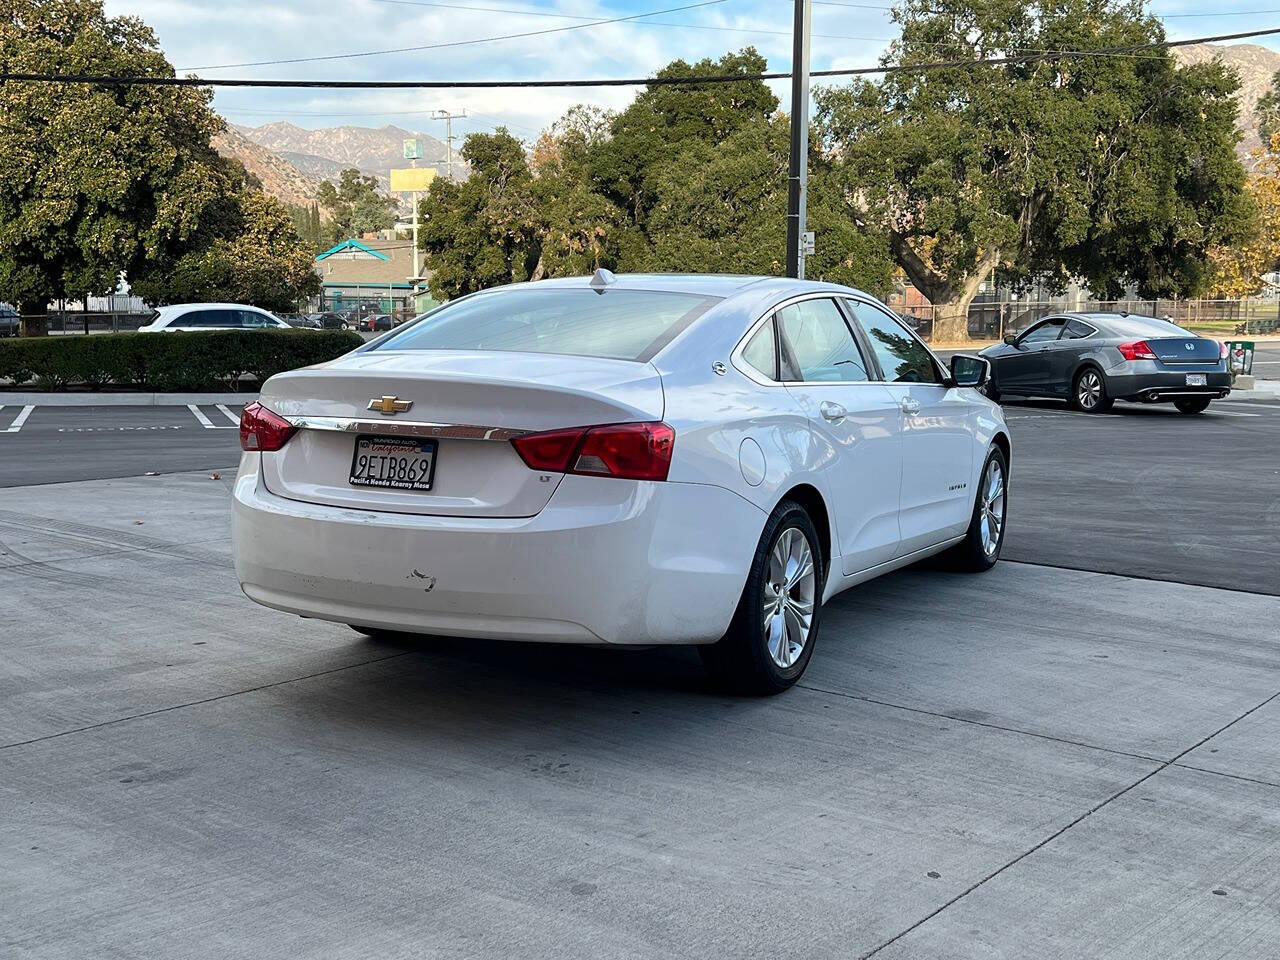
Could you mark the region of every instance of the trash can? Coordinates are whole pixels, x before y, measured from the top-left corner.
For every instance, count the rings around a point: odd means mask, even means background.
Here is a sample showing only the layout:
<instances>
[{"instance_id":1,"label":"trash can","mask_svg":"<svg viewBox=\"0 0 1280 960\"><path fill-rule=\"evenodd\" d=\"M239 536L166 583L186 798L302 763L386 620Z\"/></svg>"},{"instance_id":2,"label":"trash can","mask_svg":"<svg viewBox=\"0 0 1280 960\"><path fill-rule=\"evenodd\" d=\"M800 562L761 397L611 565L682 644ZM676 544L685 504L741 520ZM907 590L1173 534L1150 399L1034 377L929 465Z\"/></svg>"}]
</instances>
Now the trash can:
<instances>
[{"instance_id":1,"label":"trash can","mask_svg":"<svg viewBox=\"0 0 1280 960\"><path fill-rule=\"evenodd\" d=\"M1251 341L1226 341L1228 368L1233 377L1251 374L1255 343Z\"/></svg>"}]
</instances>

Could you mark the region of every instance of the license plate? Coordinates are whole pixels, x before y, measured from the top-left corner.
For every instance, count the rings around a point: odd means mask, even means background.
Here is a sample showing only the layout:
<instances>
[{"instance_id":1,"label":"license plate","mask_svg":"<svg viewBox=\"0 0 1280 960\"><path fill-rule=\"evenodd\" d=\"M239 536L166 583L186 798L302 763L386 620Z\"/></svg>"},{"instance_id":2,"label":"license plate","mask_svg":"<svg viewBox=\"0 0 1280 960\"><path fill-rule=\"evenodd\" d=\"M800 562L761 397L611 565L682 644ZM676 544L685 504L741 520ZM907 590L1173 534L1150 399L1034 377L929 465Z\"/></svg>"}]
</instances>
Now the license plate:
<instances>
[{"instance_id":1,"label":"license plate","mask_svg":"<svg viewBox=\"0 0 1280 960\"><path fill-rule=\"evenodd\" d=\"M437 441L433 439L360 435L356 439L349 480L350 485L414 490L431 490L437 450Z\"/></svg>"},{"instance_id":2,"label":"license plate","mask_svg":"<svg viewBox=\"0 0 1280 960\"><path fill-rule=\"evenodd\" d=\"M1186 386L1207 386L1207 374L1194 374L1190 373L1186 375Z\"/></svg>"}]
</instances>

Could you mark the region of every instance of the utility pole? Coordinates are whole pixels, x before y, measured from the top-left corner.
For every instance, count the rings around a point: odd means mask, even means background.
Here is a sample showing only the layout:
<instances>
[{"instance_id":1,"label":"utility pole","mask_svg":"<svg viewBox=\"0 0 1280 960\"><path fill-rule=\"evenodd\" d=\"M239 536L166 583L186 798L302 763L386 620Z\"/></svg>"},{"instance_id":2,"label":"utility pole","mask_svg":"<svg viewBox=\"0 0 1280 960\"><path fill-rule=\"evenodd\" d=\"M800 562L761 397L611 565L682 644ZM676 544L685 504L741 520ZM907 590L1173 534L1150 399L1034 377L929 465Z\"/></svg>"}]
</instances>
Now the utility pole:
<instances>
[{"instance_id":1,"label":"utility pole","mask_svg":"<svg viewBox=\"0 0 1280 960\"><path fill-rule=\"evenodd\" d=\"M411 194L412 200L412 261L413 273L412 284L416 285L421 274L420 269L419 238L419 192L415 191ZM417 168L417 158L410 158L411 168Z\"/></svg>"},{"instance_id":2,"label":"utility pole","mask_svg":"<svg viewBox=\"0 0 1280 960\"><path fill-rule=\"evenodd\" d=\"M452 119L467 118L467 113L465 109L456 114L446 110L437 109L432 112L431 119L444 121L446 125L446 176L452 181L452 143L454 139L452 132Z\"/></svg>"},{"instance_id":3,"label":"utility pole","mask_svg":"<svg viewBox=\"0 0 1280 960\"><path fill-rule=\"evenodd\" d=\"M787 249L786 260L788 277L803 279L805 275L805 254L811 252L812 237L806 233L807 203L807 155L808 139L811 0L796 0L794 9L789 171L788 178Z\"/></svg>"}]
</instances>

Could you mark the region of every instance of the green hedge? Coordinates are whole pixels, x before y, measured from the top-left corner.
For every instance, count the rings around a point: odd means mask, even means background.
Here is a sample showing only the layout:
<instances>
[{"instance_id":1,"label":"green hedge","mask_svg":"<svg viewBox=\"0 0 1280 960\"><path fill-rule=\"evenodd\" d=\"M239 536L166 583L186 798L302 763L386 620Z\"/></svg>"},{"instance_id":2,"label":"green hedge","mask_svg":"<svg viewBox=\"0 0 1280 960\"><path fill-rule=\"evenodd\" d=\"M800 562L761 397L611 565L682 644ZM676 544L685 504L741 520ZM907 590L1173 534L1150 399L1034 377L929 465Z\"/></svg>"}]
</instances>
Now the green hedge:
<instances>
[{"instance_id":1,"label":"green hedge","mask_svg":"<svg viewBox=\"0 0 1280 960\"><path fill-rule=\"evenodd\" d=\"M62 390L71 387L101 388L111 386L160 391L238 389L244 375L260 382L277 373L333 359L363 344L363 339L353 331L284 330L220 331L50 336L0 339L0 379L19 384L33 383L40 390Z\"/></svg>"}]
</instances>

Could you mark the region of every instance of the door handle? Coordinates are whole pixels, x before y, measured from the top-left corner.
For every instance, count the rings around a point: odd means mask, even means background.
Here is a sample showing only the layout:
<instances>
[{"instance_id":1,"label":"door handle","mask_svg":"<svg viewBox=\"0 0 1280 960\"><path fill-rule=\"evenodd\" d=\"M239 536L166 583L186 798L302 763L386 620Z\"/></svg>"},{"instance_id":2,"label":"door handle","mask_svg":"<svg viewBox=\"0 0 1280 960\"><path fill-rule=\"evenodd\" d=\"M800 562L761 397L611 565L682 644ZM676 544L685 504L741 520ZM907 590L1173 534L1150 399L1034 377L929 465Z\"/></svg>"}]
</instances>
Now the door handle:
<instances>
[{"instance_id":1,"label":"door handle","mask_svg":"<svg viewBox=\"0 0 1280 960\"><path fill-rule=\"evenodd\" d=\"M847 414L847 410L840 404L828 401L823 401L820 405L820 411L823 418L831 422L838 422L844 419Z\"/></svg>"},{"instance_id":2,"label":"door handle","mask_svg":"<svg viewBox=\"0 0 1280 960\"><path fill-rule=\"evenodd\" d=\"M907 396L901 402L901 408L903 412L908 415L915 415L921 412L921 404L916 400Z\"/></svg>"}]
</instances>

